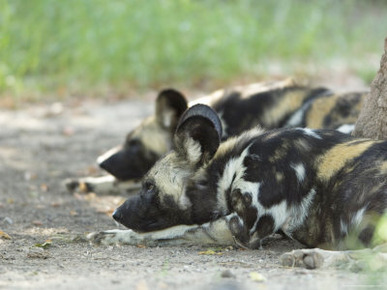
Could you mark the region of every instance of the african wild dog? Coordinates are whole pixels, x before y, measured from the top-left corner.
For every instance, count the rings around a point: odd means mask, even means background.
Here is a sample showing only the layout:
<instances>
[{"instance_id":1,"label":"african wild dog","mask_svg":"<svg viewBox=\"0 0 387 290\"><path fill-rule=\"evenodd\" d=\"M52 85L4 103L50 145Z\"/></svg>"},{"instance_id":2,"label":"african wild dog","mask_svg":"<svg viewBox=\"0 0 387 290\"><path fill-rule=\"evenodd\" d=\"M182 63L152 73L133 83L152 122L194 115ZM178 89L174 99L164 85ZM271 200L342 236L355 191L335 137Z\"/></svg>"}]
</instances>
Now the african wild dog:
<instances>
[{"instance_id":1,"label":"african wild dog","mask_svg":"<svg viewBox=\"0 0 387 290\"><path fill-rule=\"evenodd\" d=\"M262 240L274 233L279 231L309 247L318 247L338 249L369 246L387 241L374 233L378 222L387 212L387 141L377 141L355 138L334 130L290 129L280 129L264 132L256 127L220 144L221 122L214 111L206 105L194 105L182 116L174 136L174 149L154 165L144 178L140 194L131 197L114 212L112 217L130 230L115 230L90 234L88 238L95 242L157 245L161 244L174 245L187 243L228 245L235 244L250 248L259 248Z\"/></svg>"},{"instance_id":2,"label":"african wild dog","mask_svg":"<svg viewBox=\"0 0 387 290\"><path fill-rule=\"evenodd\" d=\"M204 103L209 105L219 113L223 127L222 141L240 133L254 126L259 125L267 130L280 127L312 126L317 129L327 127L335 129L341 125L354 123L359 112L363 94L359 93L354 93L353 101L346 100L345 96L335 95L326 88L312 88L299 84L290 78L289 80L265 83L258 83L226 90L217 91L207 97L195 101L195 103ZM184 96L176 90L169 89L161 91L156 101L155 115L148 118L139 126L128 134L123 145L112 149L99 157L97 161L101 167L112 175L101 177L89 177L76 180L68 180L66 185L70 191L94 191L98 193L118 192L122 189L136 188L136 182L142 178L158 159L172 148L172 138L179 118L189 105ZM325 119L322 119L321 110L325 113ZM340 102L339 110L335 109ZM320 100L319 105L313 105Z\"/></svg>"}]
</instances>

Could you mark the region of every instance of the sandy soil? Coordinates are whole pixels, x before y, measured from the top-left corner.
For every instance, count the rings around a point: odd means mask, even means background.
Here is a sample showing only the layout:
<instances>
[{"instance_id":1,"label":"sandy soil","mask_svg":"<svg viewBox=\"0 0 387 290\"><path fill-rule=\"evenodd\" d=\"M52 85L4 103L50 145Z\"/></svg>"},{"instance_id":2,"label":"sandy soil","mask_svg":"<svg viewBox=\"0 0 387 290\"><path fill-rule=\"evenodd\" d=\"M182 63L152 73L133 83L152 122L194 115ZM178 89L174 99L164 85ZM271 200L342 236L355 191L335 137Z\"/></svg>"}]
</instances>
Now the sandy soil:
<instances>
[{"instance_id":1,"label":"sandy soil","mask_svg":"<svg viewBox=\"0 0 387 290\"><path fill-rule=\"evenodd\" d=\"M152 112L151 102L132 101L113 102L109 104L96 101L67 106L60 104L35 106L15 111L0 110L0 231L0 289L140 289L293 289L297 288L310 289L362 289L380 289L384 287L378 279L378 273L355 273L345 270L311 270L281 267L278 257L285 252L301 246L286 239L274 239L264 246L263 250L245 250L230 248L216 248L209 252L209 247L164 247L150 248L127 246L95 246L82 239L87 232L118 228L109 215L126 196L125 192L120 196L101 196L68 193L62 183L65 178L102 174L94 164L95 157L107 149L122 142L124 134L132 128L145 116Z\"/></svg>"}]
</instances>

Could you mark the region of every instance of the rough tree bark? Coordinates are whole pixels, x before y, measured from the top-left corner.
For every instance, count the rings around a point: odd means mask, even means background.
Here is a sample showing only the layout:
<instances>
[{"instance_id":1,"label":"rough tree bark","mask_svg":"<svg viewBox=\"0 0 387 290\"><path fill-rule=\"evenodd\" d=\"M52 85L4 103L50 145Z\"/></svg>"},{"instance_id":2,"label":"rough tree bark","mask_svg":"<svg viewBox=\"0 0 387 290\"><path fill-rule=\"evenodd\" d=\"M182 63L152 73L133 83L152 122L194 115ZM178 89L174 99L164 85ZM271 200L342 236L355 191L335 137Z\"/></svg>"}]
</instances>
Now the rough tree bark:
<instances>
[{"instance_id":1,"label":"rough tree bark","mask_svg":"<svg viewBox=\"0 0 387 290\"><path fill-rule=\"evenodd\" d=\"M366 99L354 129L353 134L354 136L371 138L376 139L387 139L387 37L384 44L384 54L382 57L379 71L371 84L371 91Z\"/></svg>"}]
</instances>

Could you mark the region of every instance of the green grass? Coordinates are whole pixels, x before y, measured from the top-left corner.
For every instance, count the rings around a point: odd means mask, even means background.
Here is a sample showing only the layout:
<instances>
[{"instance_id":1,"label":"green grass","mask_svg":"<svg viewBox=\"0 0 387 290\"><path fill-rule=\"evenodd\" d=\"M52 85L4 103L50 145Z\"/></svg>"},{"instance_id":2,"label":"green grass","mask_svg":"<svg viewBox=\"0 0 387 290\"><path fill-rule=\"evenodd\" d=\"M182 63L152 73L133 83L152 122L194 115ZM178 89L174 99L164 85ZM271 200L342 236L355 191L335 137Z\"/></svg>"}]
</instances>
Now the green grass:
<instances>
[{"instance_id":1,"label":"green grass","mask_svg":"<svg viewBox=\"0 0 387 290\"><path fill-rule=\"evenodd\" d=\"M341 60L362 77L368 78L378 69L367 61L370 56L380 57L383 51L383 40L387 35L387 1L324 0L318 1L296 0L257 1L173 0L148 1L136 0L0 0L0 97L6 95L34 94L45 95L70 90L85 92L97 91L102 87L158 88L163 86L177 84L190 87L209 82L222 83L247 76L259 78L272 72L272 62L280 63L286 73L292 74L304 63L310 63L327 68L336 60Z\"/></svg>"}]
</instances>

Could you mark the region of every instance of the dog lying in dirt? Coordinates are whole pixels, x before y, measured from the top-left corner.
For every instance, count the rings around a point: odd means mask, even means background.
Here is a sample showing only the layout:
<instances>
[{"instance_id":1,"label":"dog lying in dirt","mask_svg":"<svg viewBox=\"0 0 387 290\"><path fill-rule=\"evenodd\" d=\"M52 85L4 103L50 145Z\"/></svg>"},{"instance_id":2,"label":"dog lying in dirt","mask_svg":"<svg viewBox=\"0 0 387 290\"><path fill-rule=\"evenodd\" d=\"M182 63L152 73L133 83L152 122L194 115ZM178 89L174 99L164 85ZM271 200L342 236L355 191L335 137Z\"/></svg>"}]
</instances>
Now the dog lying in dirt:
<instances>
[{"instance_id":1,"label":"dog lying in dirt","mask_svg":"<svg viewBox=\"0 0 387 290\"><path fill-rule=\"evenodd\" d=\"M194 101L198 103L204 103L210 105L219 115L223 126L222 141L258 125L266 129L285 127L304 127L338 129L347 132L351 131L359 113L366 92L352 93L337 95L324 88L312 88L298 84L293 79L267 83L258 83L226 90L219 90L207 97ZM66 185L69 191L74 191L104 193L115 193L133 188L138 188L138 184L132 182L138 182L154 164L159 159L172 148L172 137L179 119L183 113L192 103L188 104L186 98L178 91L170 89L161 91L156 101L155 115L148 118L127 135L124 145L111 149L97 159L98 165L112 175L67 180Z\"/></svg>"},{"instance_id":2,"label":"dog lying in dirt","mask_svg":"<svg viewBox=\"0 0 387 290\"><path fill-rule=\"evenodd\" d=\"M115 220L129 228L129 230L114 230L90 234L88 238L94 242L108 244L115 243L155 245L205 244L234 245L254 249L260 248L262 241L278 231L308 247L319 247L327 249L348 249L374 246L387 241L387 236L379 233L378 222L387 215L387 141L377 141L355 138L334 130L290 129L280 129L264 132L258 128L254 128L226 141L221 144L222 128L221 121L210 107L196 104L185 112L179 121L173 140L173 150L155 164L143 179L140 193L127 199L112 215ZM318 260L305 252L310 259L307 265L318 265Z\"/></svg>"}]
</instances>

